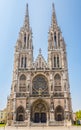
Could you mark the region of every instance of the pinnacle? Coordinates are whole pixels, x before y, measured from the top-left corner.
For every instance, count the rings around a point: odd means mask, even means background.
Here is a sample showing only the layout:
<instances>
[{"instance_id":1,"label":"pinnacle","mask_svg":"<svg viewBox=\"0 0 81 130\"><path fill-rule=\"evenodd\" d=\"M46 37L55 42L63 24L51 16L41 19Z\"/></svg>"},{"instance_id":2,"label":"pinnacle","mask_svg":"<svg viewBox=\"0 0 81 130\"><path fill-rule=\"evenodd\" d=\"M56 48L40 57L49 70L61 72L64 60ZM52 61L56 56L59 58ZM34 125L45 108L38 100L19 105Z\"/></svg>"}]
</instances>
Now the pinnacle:
<instances>
[{"instance_id":1,"label":"pinnacle","mask_svg":"<svg viewBox=\"0 0 81 130\"><path fill-rule=\"evenodd\" d=\"M55 7L53 2L52 4L52 9L54 13L55 11Z\"/></svg>"},{"instance_id":2,"label":"pinnacle","mask_svg":"<svg viewBox=\"0 0 81 130\"><path fill-rule=\"evenodd\" d=\"M24 26L29 28L29 15L28 6L28 2L26 5L26 11L25 15Z\"/></svg>"},{"instance_id":3,"label":"pinnacle","mask_svg":"<svg viewBox=\"0 0 81 130\"><path fill-rule=\"evenodd\" d=\"M52 3L52 26L57 25L57 20L56 16L54 3Z\"/></svg>"}]
</instances>

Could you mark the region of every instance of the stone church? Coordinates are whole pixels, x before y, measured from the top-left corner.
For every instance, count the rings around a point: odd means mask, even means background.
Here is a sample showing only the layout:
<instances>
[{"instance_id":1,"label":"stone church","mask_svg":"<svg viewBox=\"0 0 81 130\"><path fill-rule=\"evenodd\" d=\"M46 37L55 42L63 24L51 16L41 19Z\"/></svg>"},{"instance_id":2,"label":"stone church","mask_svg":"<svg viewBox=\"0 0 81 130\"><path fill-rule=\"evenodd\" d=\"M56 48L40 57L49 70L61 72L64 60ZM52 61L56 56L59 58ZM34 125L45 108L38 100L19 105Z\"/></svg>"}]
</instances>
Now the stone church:
<instances>
[{"instance_id":1,"label":"stone church","mask_svg":"<svg viewBox=\"0 0 81 130\"><path fill-rule=\"evenodd\" d=\"M47 126L64 125L65 121L68 120L72 120L72 109L71 98L69 81L68 74L68 67L67 60L66 45L59 26L58 25L55 11L54 4L52 4L52 19L51 24L48 35L48 53L47 62L44 58L41 52L41 49L39 49L39 53L36 59L37 60L34 60L33 55L33 49L32 34L32 30L30 26L29 19L28 3L26 6L26 12L23 27L21 27L19 34L19 36L17 40L15 48L14 61L13 76L10 96L8 97L7 104L7 125L20 126L38 126L43 125Z\"/></svg>"}]
</instances>

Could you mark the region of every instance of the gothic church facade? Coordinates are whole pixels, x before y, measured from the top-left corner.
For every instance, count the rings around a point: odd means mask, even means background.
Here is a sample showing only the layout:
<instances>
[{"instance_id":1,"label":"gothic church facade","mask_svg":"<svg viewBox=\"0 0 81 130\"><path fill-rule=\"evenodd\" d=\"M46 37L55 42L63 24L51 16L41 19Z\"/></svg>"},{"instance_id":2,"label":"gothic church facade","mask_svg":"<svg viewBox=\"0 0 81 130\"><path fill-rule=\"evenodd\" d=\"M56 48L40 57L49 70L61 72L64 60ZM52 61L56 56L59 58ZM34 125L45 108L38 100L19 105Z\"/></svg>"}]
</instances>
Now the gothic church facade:
<instances>
[{"instance_id":1,"label":"gothic church facade","mask_svg":"<svg viewBox=\"0 0 81 130\"><path fill-rule=\"evenodd\" d=\"M57 23L55 10L54 5L53 3L52 8L52 22L49 30L48 37L48 59L46 62L45 60L41 53L41 50L39 50L39 53L37 58L34 62L33 55L33 51L32 34L32 30L30 26L29 20L29 16L28 5L27 3L25 18L23 27L20 30L19 35L15 48L14 61L13 76L11 90L10 96L8 97L7 106L7 125L20 126L25 126L44 125L49 126L60 125L64 125L65 120L72 120L72 108L71 101L70 88L68 74L67 56L66 51L66 45L60 29Z\"/></svg>"}]
</instances>

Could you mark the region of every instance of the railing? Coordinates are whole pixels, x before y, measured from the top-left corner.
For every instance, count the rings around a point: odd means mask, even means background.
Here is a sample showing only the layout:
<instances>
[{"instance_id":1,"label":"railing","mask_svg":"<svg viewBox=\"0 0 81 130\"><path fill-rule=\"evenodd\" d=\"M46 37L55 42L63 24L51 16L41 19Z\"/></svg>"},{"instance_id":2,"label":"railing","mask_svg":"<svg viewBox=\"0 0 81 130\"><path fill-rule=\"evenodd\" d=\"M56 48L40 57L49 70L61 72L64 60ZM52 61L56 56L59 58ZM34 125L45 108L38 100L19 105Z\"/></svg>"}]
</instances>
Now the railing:
<instances>
[{"instance_id":1,"label":"railing","mask_svg":"<svg viewBox=\"0 0 81 130\"><path fill-rule=\"evenodd\" d=\"M52 68L52 70L58 70L63 68L60 67L54 67L56 68Z\"/></svg>"},{"instance_id":2,"label":"railing","mask_svg":"<svg viewBox=\"0 0 81 130\"><path fill-rule=\"evenodd\" d=\"M31 94L30 97L49 97L51 95L47 94L40 94L42 95L36 94Z\"/></svg>"},{"instance_id":3,"label":"railing","mask_svg":"<svg viewBox=\"0 0 81 130\"><path fill-rule=\"evenodd\" d=\"M51 95L47 94L40 94L42 95L36 94L31 94L30 97L36 97L40 96L45 97L49 97ZM27 97L27 93L16 93L16 97Z\"/></svg>"},{"instance_id":4,"label":"railing","mask_svg":"<svg viewBox=\"0 0 81 130\"><path fill-rule=\"evenodd\" d=\"M27 71L32 70L42 70L40 71L45 70L50 70L50 69L46 67L45 69L45 67L43 68L33 67L35 68L29 68L31 69L25 68L19 68L19 70L29 70Z\"/></svg>"},{"instance_id":5,"label":"railing","mask_svg":"<svg viewBox=\"0 0 81 130\"><path fill-rule=\"evenodd\" d=\"M64 97L64 92L54 92L54 97L59 97L57 98L61 97Z\"/></svg>"},{"instance_id":6,"label":"railing","mask_svg":"<svg viewBox=\"0 0 81 130\"><path fill-rule=\"evenodd\" d=\"M27 93L16 93L16 97L27 97Z\"/></svg>"}]
</instances>

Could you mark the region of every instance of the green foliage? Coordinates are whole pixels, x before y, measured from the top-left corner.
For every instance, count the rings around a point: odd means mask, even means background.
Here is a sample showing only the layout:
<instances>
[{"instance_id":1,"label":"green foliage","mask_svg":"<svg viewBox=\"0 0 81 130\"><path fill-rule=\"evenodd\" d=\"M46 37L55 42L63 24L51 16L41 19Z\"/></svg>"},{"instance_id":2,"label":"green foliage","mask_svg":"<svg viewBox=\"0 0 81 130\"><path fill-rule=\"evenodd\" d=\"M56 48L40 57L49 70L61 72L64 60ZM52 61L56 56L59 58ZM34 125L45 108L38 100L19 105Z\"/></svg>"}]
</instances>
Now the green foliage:
<instances>
[{"instance_id":1,"label":"green foliage","mask_svg":"<svg viewBox=\"0 0 81 130\"><path fill-rule=\"evenodd\" d=\"M6 124L0 124L0 127L5 127Z\"/></svg>"},{"instance_id":2,"label":"green foliage","mask_svg":"<svg viewBox=\"0 0 81 130\"><path fill-rule=\"evenodd\" d=\"M81 120L81 110L80 110L76 112L76 116L77 120Z\"/></svg>"}]
</instances>

